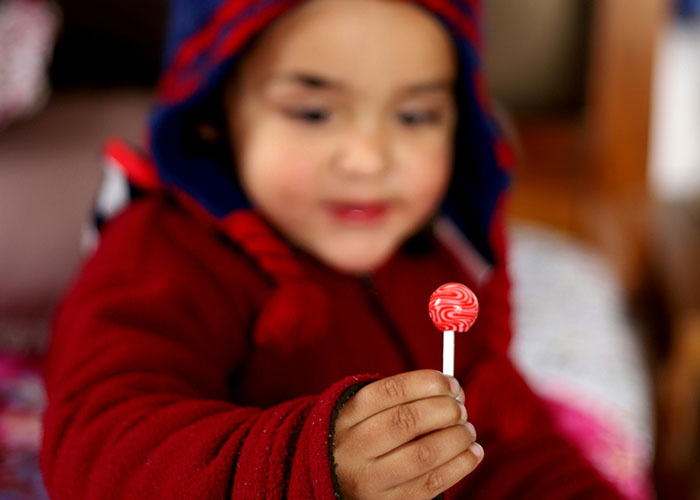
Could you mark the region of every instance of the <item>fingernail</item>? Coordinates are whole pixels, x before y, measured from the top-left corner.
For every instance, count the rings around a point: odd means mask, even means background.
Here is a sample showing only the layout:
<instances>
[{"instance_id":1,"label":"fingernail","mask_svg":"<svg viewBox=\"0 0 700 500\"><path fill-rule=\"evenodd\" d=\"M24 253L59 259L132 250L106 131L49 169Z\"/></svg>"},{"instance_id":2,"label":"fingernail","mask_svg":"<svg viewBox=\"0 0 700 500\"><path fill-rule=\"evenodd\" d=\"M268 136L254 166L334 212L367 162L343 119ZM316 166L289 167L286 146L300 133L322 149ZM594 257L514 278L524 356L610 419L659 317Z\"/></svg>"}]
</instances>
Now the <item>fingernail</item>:
<instances>
[{"instance_id":1,"label":"fingernail","mask_svg":"<svg viewBox=\"0 0 700 500\"><path fill-rule=\"evenodd\" d=\"M460 391L456 399L463 403L464 405L465 401L465 394L463 390L461 388Z\"/></svg>"},{"instance_id":2,"label":"fingernail","mask_svg":"<svg viewBox=\"0 0 700 500\"><path fill-rule=\"evenodd\" d=\"M467 421L464 425L468 432L472 441L476 439L477 435L476 430L472 423Z\"/></svg>"},{"instance_id":3,"label":"fingernail","mask_svg":"<svg viewBox=\"0 0 700 500\"><path fill-rule=\"evenodd\" d=\"M464 405L464 404L457 400L460 410L460 420L462 421L466 421L467 417L467 411L465 406Z\"/></svg>"},{"instance_id":4,"label":"fingernail","mask_svg":"<svg viewBox=\"0 0 700 500\"><path fill-rule=\"evenodd\" d=\"M459 382L453 377L448 377L451 392L456 396L458 396L461 390L461 388Z\"/></svg>"},{"instance_id":5,"label":"fingernail","mask_svg":"<svg viewBox=\"0 0 700 500\"><path fill-rule=\"evenodd\" d=\"M477 459L481 459L484 455L484 451L480 444L475 442L470 445L469 449L472 453Z\"/></svg>"}]
</instances>

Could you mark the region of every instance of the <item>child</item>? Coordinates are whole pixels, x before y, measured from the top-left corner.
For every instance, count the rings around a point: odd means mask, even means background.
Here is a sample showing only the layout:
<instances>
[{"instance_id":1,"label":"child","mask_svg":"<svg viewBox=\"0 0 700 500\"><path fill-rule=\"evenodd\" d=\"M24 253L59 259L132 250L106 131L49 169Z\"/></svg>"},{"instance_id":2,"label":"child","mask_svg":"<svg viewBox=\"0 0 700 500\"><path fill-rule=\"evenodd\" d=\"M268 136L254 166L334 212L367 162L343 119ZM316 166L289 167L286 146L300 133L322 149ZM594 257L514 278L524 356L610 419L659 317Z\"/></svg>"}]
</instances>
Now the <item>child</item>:
<instances>
[{"instance_id":1,"label":"child","mask_svg":"<svg viewBox=\"0 0 700 500\"><path fill-rule=\"evenodd\" d=\"M308 1L176 0L173 12L171 46L150 131L150 155L143 159L119 145L111 147L112 160L126 170L133 200L124 210L109 196L99 246L66 298L57 317L46 369L48 395L42 465L48 490L55 499L384 498L520 498L618 498L552 426L549 418L506 357L510 333L502 226L505 150L488 116L475 51L475 1L312 0ZM471 333L458 339L456 380L429 368L440 367L441 341L426 313L431 290L448 281L463 281L477 292L482 313Z\"/></svg>"}]
</instances>

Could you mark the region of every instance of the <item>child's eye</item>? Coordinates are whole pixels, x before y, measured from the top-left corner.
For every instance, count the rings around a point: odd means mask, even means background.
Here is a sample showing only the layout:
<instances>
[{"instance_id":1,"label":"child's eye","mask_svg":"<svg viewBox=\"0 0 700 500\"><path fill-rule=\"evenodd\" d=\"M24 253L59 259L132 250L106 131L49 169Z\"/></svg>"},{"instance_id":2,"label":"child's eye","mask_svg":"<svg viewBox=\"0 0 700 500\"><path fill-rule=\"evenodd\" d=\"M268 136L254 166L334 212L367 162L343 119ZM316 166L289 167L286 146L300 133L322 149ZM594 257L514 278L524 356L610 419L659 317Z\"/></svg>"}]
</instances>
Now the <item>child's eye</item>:
<instances>
[{"instance_id":1,"label":"child's eye","mask_svg":"<svg viewBox=\"0 0 700 500\"><path fill-rule=\"evenodd\" d=\"M399 114L399 119L402 124L409 125L417 125L427 123L435 123L439 122L440 118L439 113L433 112L408 112Z\"/></svg>"},{"instance_id":2,"label":"child's eye","mask_svg":"<svg viewBox=\"0 0 700 500\"><path fill-rule=\"evenodd\" d=\"M286 110L285 113L292 118L312 123L320 123L327 120L331 113L323 109L319 109L307 108L309 109L290 110Z\"/></svg>"}]
</instances>

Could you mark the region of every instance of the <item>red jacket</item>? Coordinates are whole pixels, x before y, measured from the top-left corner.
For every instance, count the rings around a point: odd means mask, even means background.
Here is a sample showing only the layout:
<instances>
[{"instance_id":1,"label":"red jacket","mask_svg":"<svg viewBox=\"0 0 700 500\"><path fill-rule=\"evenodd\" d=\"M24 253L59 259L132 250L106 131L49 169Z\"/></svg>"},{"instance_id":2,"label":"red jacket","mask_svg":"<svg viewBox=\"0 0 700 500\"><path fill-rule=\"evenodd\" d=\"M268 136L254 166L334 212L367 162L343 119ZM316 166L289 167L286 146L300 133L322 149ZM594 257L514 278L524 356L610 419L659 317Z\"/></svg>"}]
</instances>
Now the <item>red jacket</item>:
<instances>
[{"instance_id":1,"label":"red jacket","mask_svg":"<svg viewBox=\"0 0 700 500\"><path fill-rule=\"evenodd\" d=\"M167 195L157 194L138 200L106 226L99 247L68 294L57 317L45 371L49 398L41 460L47 487L53 499L119 499L334 498L332 444L333 414L341 402L377 374L389 375L419 368L440 368L442 339L429 320L426 301L434 288L446 281L463 281L477 292L482 309L473 330L456 340L456 375L465 389L470 419L476 426L486 456L475 472L445 494L449 498L492 499L618 498L569 444L554 432L548 415L505 356L509 334L506 276L498 269L481 286L465 273L452 252L432 235L395 256L371 277L361 278L340 274L291 249L252 213L239 214L228 237Z\"/></svg>"}]
</instances>

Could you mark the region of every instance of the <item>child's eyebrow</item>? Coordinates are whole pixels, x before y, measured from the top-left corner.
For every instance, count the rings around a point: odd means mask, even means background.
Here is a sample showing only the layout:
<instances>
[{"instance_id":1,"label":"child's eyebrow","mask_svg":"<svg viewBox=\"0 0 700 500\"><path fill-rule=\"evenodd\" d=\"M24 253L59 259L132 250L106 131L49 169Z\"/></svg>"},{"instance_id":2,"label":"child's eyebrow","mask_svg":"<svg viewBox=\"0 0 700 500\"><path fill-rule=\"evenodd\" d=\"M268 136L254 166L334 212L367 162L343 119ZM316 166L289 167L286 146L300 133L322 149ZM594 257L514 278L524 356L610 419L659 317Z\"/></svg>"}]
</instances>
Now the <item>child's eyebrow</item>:
<instances>
[{"instance_id":1,"label":"child's eyebrow","mask_svg":"<svg viewBox=\"0 0 700 500\"><path fill-rule=\"evenodd\" d=\"M272 75L266 80L265 85L284 82L296 84L309 88L324 90L336 90L338 91L346 89L346 85L340 82L318 75L300 72ZM451 92L453 88L453 84L452 80L446 78L433 81L422 82L408 85L402 88L402 92L409 94L437 92Z\"/></svg>"},{"instance_id":2,"label":"child's eyebrow","mask_svg":"<svg viewBox=\"0 0 700 500\"><path fill-rule=\"evenodd\" d=\"M452 81L447 79L433 81L408 85L404 88L404 92L411 94L416 93L439 92L451 92L454 85Z\"/></svg>"},{"instance_id":3,"label":"child's eyebrow","mask_svg":"<svg viewBox=\"0 0 700 500\"><path fill-rule=\"evenodd\" d=\"M306 73L297 72L293 73L273 75L267 78L264 85L269 85L277 83L288 83L297 84L309 88L335 90L342 90L346 87L342 83L334 81L325 77Z\"/></svg>"}]
</instances>

